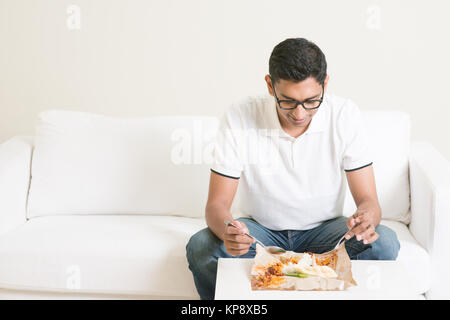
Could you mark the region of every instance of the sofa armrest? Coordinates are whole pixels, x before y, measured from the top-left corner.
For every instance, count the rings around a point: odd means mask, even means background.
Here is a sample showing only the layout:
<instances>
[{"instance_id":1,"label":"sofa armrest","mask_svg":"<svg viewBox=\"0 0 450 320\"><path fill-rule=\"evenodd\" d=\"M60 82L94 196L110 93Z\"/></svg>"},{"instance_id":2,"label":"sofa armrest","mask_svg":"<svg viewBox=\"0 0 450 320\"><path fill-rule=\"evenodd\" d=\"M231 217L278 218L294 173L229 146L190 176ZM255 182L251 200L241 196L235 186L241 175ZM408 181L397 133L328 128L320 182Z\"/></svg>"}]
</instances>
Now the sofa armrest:
<instances>
[{"instance_id":1,"label":"sofa armrest","mask_svg":"<svg viewBox=\"0 0 450 320\"><path fill-rule=\"evenodd\" d=\"M30 183L31 161L33 146L33 138L30 136L16 136L0 144L0 235L26 222L26 209L28 192Z\"/></svg>"},{"instance_id":2,"label":"sofa armrest","mask_svg":"<svg viewBox=\"0 0 450 320\"><path fill-rule=\"evenodd\" d=\"M411 222L409 226L411 232L416 239L428 252L430 256L432 269L431 282L431 288L427 293L427 297L433 299L450 298L450 276L447 270L450 263L450 252L449 248L450 242L450 162L446 159L429 143L425 141L413 141L411 145L411 151L409 164L410 176L411 200Z\"/></svg>"}]
</instances>

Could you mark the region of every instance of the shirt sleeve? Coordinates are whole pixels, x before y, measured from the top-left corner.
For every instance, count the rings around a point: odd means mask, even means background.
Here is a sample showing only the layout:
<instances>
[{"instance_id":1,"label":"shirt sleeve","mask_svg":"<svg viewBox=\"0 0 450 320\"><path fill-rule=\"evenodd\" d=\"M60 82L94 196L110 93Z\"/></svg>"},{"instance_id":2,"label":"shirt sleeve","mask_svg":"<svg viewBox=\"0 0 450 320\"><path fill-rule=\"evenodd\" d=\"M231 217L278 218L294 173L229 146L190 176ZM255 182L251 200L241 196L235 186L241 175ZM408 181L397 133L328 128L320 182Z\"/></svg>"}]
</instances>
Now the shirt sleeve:
<instances>
[{"instance_id":1,"label":"shirt sleeve","mask_svg":"<svg viewBox=\"0 0 450 320\"><path fill-rule=\"evenodd\" d=\"M373 158L369 144L368 138L361 112L358 106L351 101L349 99L347 103L343 108L343 122L345 144L342 162L344 170L348 172L363 168L372 164Z\"/></svg>"},{"instance_id":2,"label":"shirt sleeve","mask_svg":"<svg viewBox=\"0 0 450 320\"><path fill-rule=\"evenodd\" d=\"M235 179L239 179L243 168L243 163L241 153L242 143L242 139L240 139L241 126L241 120L236 109L233 106L227 109L220 122L218 130L216 134L213 151L213 161L211 167L211 171L212 171L223 176Z\"/></svg>"}]
</instances>

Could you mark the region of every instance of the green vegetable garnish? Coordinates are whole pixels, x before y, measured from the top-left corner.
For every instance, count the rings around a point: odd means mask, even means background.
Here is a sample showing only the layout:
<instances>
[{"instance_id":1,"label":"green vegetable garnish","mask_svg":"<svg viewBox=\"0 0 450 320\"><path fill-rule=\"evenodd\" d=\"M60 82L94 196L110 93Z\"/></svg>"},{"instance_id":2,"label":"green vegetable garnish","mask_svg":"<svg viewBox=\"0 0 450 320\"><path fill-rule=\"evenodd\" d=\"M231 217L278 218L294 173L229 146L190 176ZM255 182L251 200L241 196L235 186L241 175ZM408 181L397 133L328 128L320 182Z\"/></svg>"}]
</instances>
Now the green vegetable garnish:
<instances>
[{"instance_id":1,"label":"green vegetable garnish","mask_svg":"<svg viewBox=\"0 0 450 320\"><path fill-rule=\"evenodd\" d=\"M285 273L285 276L290 276L294 277L305 278L309 276L308 274L300 273Z\"/></svg>"}]
</instances>

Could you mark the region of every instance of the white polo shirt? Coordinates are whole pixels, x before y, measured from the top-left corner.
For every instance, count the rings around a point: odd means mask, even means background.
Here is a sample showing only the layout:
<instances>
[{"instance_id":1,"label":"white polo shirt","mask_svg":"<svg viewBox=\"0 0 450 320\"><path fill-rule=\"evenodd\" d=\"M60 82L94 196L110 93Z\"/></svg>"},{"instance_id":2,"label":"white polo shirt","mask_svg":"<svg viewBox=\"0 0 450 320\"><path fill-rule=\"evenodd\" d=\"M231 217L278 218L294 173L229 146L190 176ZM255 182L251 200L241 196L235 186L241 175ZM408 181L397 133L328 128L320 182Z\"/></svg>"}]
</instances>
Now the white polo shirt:
<instances>
[{"instance_id":1,"label":"white polo shirt","mask_svg":"<svg viewBox=\"0 0 450 320\"><path fill-rule=\"evenodd\" d=\"M325 93L323 102L313 117L307 130L297 138L292 137L283 130L279 121L274 97L268 95L252 96L237 102L227 109L221 120L215 143L211 171L235 179L240 179L239 190L241 198L239 209L262 225L273 230L306 230L316 227L326 220L342 216L346 188L345 171L355 170L372 164L372 158L359 108L350 100L341 98L331 94Z\"/></svg>"}]
</instances>

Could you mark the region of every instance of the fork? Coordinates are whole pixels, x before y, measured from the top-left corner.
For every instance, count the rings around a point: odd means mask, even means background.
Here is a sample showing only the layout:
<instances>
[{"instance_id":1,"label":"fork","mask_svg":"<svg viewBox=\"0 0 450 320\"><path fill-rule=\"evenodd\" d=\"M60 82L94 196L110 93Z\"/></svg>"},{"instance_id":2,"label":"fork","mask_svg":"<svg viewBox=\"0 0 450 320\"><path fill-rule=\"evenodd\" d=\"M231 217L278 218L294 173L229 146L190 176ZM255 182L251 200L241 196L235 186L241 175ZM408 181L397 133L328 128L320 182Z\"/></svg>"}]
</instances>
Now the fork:
<instances>
[{"instance_id":1,"label":"fork","mask_svg":"<svg viewBox=\"0 0 450 320\"><path fill-rule=\"evenodd\" d=\"M358 225L353 226L350 230L349 230L341 237L336 245L332 250L322 253L323 254L327 254L332 252L338 249L340 245L346 241L351 239L352 238L348 239L344 239L346 238L344 237Z\"/></svg>"},{"instance_id":2,"label":"fork","mask_svg":"<svg viewBox=\"0 0 450 320\"><path fill-rule=\"evenodd\" d=\"M286 250L280 247L274 246L265 246L261 241L257 239L253 236L246 232L244 234L253 239L259 244L267 251L270 253L282 253L286 252ZM235 227L233 228L241 229L241 228L235 225L235 224L228 220L224 220L225 225Z\"/></svg>"}]
</instances>

